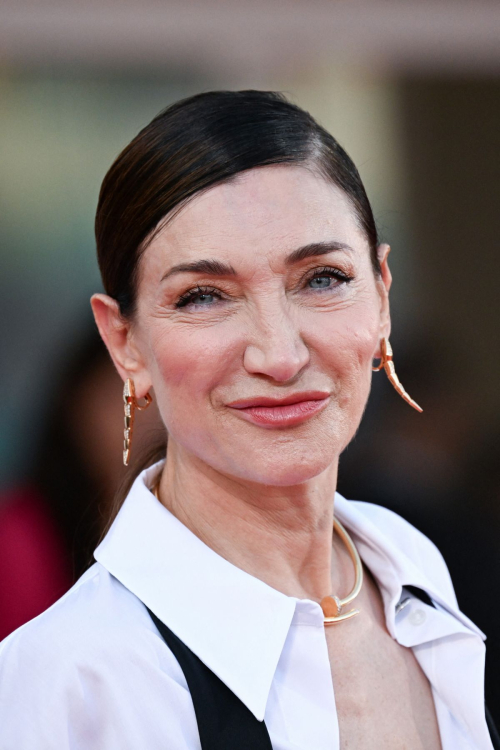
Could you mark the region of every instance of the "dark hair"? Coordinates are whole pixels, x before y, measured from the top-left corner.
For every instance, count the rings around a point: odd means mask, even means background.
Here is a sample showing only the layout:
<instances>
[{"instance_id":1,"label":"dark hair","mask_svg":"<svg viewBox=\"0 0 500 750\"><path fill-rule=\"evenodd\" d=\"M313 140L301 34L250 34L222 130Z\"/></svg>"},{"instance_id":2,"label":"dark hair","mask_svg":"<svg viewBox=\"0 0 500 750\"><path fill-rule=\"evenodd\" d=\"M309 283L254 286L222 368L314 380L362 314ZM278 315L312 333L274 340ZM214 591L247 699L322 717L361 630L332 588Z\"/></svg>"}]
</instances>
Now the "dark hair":
<instances>
[{"instance_id":1,"label":"dark hair","mask_svg":"<svg viewBox=\"0 0 500 750\"><path fill-rule=\"evenodd\" d=\"M374 271L380 273L376 250L378 239L372 209L355 165L336 140L305 111L288 101L281 93L255 90L240 91L217 91L198 94L171 105L153 119L120 154L104 178L100 193L95 224L98 259L105 291L118 302L122 315L129 316L134 312L138 262L142 253L161 226L194 195L250 169L275 164L303 164L313 169L344 191L351 202L360 225L368 239Z\"/></svg>"}]
</instances>

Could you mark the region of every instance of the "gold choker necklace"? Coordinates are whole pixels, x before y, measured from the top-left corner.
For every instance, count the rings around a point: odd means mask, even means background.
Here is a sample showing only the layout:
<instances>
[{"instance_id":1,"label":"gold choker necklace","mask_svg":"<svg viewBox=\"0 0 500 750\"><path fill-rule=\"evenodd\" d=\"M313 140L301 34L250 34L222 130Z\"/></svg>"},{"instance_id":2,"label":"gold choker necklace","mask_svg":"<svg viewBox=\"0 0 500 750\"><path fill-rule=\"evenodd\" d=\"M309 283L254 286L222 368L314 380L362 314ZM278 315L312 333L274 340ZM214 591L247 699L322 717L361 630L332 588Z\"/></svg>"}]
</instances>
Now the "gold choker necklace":
<instances>
[{"instance_id":1,"label":"gold choker necklace","mask_svg":"<svg viewBox=\"0 0 500 750\"><path fill-rule=\"evenodd\" d=\"M363 570L361 561L355 545L345 529L338 519L334 519L334 531L336 531L344 543L354 564L355 570L355 583L351 592L345 598L340 598L335 595L327 596L323 598L320 604L324 615L324 624L327 625L348 619L360 613L358 609L353 609L344 613L343 608L357 597L361 589L363 581Z\"/></svg>"},{"instance_id":2,"label":"gold choker necklace","mask_svg":"<svg viewBox=\"0 0 500 750\"><path fill-rule=\"evenodd\" d=\"M324 624L327 625L349 619L359 613L359 609L352 609L344 613L343 608L357 597L361 589L363 581L363 570L361 561L355 545L340 521L334 518L334 531L336 531L344 543L354 564L355 570L355 583L351 592L344 599L334 595L327 596L322 599L320 603L324 616ZM159 486L161 478L161 472L152 489L154 496L161 502L159 494Z\"/></svg>"}]
</instances>

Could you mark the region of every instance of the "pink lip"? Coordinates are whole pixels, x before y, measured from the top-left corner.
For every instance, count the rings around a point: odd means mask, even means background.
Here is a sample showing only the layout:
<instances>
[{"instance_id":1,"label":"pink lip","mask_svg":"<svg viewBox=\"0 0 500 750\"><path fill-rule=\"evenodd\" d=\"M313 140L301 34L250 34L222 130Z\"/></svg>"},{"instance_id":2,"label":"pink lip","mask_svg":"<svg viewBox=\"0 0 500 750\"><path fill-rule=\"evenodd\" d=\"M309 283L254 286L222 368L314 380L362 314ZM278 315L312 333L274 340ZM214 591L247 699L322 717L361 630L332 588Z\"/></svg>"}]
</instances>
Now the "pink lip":
<instances>
[{"instance_id":1,"label":"pink lip","mask_svg":"<svg viewBox=\"0 0 500 750\"><path fill-rule=\"evenodd\" d=\"M272 427L291 426L307 420L325 408L329 401L329 394L324 392L312 391L290 395L283 399L274 399L263 397L238 401L227 405L232 408L237 409L242 418L259 425Z\"/></svg>"}]
</instances>

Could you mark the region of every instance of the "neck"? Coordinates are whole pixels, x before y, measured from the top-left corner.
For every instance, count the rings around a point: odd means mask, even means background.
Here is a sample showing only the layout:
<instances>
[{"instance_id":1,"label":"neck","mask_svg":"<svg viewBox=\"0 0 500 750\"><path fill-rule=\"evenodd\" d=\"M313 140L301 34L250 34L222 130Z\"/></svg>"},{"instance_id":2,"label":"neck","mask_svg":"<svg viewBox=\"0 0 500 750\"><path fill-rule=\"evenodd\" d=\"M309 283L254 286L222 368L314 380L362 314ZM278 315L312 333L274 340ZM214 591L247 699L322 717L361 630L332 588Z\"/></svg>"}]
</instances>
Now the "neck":
<instances>
[{"instance_id":1,"label":"neck","mask_svg":"<svg viewBox=\"0 0 500 750\"><path fill-rule=\"evenodd\" d=\"M335 593L344 596L352 582L352 563L344 547L335 535L332 542L334 511L333 503L336 483L338 461L333 462L321 475L299 485L280 487L248 482L223 475L183 450L172 441L169 445L166 462L159 487L160 501L187 527L217 553L233 564L287 595L319 601L325 596Z\"/></svg>"}]
</instances>

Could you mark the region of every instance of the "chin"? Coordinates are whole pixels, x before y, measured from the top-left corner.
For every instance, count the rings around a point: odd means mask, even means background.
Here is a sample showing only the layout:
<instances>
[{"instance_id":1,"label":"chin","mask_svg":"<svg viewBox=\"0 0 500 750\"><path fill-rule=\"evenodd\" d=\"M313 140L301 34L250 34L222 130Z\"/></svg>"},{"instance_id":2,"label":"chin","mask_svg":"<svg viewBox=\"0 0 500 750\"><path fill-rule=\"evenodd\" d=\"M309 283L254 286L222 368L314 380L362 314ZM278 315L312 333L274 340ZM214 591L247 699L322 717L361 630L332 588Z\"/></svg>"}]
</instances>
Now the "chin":
<instances>
[{"instance_id":1,"label":"chin","mask_svg":"<svg viewBox=\"0 0 500 750\"><path fill-rule=\"evenodd\" d=\"M265 459L258 457L253 458L248 454L244 467L239 467L235 472L240 478L268 486L285 487L298 485L308 481L321 474L331 466L338 454L329 454L327 457L324 452L319 456L309 455L301 457L294 454L289 457L282 455L278 457L272 453ZM247 467L251 470L246 471Z\"/></svg>"}]
</instances>

